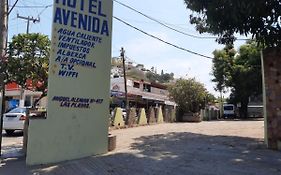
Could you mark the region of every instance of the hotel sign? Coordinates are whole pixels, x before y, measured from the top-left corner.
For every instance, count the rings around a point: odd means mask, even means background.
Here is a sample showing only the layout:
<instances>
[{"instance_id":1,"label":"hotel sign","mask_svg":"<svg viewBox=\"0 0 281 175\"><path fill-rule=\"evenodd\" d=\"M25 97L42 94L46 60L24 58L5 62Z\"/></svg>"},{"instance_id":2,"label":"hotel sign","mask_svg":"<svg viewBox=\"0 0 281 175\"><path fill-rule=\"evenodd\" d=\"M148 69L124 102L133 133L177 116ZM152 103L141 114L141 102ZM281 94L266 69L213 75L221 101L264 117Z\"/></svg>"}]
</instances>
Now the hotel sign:
<instances>
[{"instance_id":1,"label":"hotel sign","mask_svg":"<svg viewBox=\"0 0 281 175\"><path fill-rule=\"evenodd\" d=\"M111 47L112 21L112 0L54 0L51 50L49 66L47 117L45 120L30 120L28 137L27 160L27 164L33 164L50 163L67 160L75 159L107 152L109 94L110 90Z\"/></svg>"}]
</instances>

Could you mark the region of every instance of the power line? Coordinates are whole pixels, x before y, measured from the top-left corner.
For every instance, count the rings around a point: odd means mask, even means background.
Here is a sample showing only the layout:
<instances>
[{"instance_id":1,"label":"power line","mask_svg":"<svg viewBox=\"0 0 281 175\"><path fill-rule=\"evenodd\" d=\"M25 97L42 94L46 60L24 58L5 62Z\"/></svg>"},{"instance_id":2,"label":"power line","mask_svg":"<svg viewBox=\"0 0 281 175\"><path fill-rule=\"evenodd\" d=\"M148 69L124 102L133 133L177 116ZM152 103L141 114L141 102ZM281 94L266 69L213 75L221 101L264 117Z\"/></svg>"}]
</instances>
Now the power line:
<instances>
[{"instance_id":1,"label":"power line","mask_svg":"<svg viewBox=\"0 0 281 175\"><path fill-rule=\"evenodd\" d=\"M182 47L176 45L166 41L158 37L148 33L132 25L117 17L113 16L113 18L123 23L132 28L133 28L138 31L144 34L160 41L164 43L174 47L181 50L185 51L192 54L207 58L209 59L213 59L213 58L199 53L192 51Z\"/></svg>"},{"instance_id":2,"label":"power line","mask_svg":"<svg viewBox=\"0 0 281 175\"><path fill-rule=\"evenodd\" d=\"M187 36L199 39L217 39L217 37L213 37L199 36L190 34L179 30L169 26L166 24L158 20L143 13L123 3L116 0L112 0L115 2L135 12L155 22L161 25L174 31L182 34ZM238 40L250 40L248 39L235 39Z\"/></svg>"},{"instance_id":3,"label":"power line","mask_svg":"<svg viewBox=\"0 0 281 175\"><path fill-rule=\"evenodd\" d=\"M38 18L47 8L54 6L52 4L45 6L45 8L38 14Z\"/></svg>"},{"instance_id":4,"label":"power line","mask_svg":"<svg viewBox=\"0 0 281 175\"><path fill-rule=\"evenodd\" d=\"M8 16L10 14L18 2L20 0L16 0L16 1L12 6L10 10L8 12Z\"/></svg>"},{"instance_id":5,"label":"power line","mask_svg":"<svg viewBox=\"0 0 281 175\"><path fill-rule=\"evenodd\" d=\"M160 22L160 21L145 14L127 5L116 0L113 1L115 2L133 11L134 11L139 14L157 23L158 23L163 26L177 32L190 37L202 39L216 39L216 37L206 37L198 36L186 33L182 31L176 29L165 24L166 23Z\"/></svg>"},{"instance_id":6,"label":"power line","mask_svg":"<svg viewBox=\"0 0 281 175\"><path fill-rule=\"evenodd\" d=\"M17 5L14 7L19 8L46 8L48 6L48 7L54 5L52 4L48 4L50 5Z\"/></svg>"}]
</instances>

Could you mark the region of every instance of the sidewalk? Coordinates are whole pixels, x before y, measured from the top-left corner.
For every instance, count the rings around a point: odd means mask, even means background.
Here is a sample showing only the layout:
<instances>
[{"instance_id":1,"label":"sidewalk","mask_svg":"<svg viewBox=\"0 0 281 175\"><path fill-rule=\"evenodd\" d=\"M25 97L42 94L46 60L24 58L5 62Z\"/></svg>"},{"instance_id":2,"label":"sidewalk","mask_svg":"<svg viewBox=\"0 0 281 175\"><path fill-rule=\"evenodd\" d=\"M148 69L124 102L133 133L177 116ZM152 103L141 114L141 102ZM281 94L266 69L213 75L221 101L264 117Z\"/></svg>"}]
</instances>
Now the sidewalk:
<instances>
[{"instance_id":1,"label":"sidewalk","mask_svg":"<svg viewBox=\"0 0 281 175\"><path fill-rule=\"evenodd\" d=\"M166 175L171 174L175 175L188 174L208 174L212 175L223 174L233 175L242 174L262 174L266 175L275 174L281 174L281 152L274 151L266 149L263 143L263 121L216 121L212 122L190 123L183 123L163 124L110 131L117 136L117 149L105 155L90 157L78 160L69 161L51 165L46 165L27 167L23 158L7 159L2 160L0 164L0 175L39 175L43 174L54 175L107 175L146 174L150 175L157 174Z\"/></svg>"}]
</instances>

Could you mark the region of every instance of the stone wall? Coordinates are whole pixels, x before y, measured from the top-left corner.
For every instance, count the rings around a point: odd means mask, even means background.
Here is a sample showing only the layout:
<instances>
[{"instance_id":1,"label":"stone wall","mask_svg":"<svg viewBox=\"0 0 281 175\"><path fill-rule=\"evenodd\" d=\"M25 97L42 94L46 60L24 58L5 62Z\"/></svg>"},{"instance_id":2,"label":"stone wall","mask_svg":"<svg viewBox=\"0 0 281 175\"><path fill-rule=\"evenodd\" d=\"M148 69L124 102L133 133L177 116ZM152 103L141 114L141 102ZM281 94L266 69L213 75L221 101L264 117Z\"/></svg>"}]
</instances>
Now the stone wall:
<instances>
[{"instance_id":1,"label":"stone wall","mask_svg":"<svg viewBox=\"0 0 281 175\"><path fill-rule=\"evenodd\" d=\"M265 97L264 101L265 107L265 141L267 142L268 148L273 149L281 149L281 48L275 49L277 48L269 48L264 51L263 55L264 77L264 81L265 85L264 89Z\"/></svg>"}]
</instances>

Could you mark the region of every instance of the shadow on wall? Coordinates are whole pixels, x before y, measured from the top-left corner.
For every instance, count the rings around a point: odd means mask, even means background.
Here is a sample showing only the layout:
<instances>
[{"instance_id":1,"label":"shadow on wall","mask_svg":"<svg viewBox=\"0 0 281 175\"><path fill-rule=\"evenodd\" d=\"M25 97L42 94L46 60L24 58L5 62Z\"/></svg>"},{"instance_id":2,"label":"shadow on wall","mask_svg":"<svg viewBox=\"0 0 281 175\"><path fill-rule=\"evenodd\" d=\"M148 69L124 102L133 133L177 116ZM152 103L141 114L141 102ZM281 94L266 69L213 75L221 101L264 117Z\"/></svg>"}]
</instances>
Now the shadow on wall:
<instances>
[{"instance_id":1,"label":"shadow on wall","mask_svg":"<svg viewBox=\"0 0 281 175\"><path fill-rule=\"evenodd\" d=\"M135 139L128 150L121 151L101 156L91 157L83 159L56 164L40 166L36 166L25 168L24 163L17 160L3 160L0 169L0 174L6 174L10 173L15 174L80 174L86 175L91 174L113 174L117 175L138 174L197 174L234 174L281 174L281 153L276 151L267 150L261 139L248 138L228 136L212 136L190 133L171 133L164 135L145 136ZM13 170L13 172L9 172L8 169Z\"/></svg>"}]
</instances>

